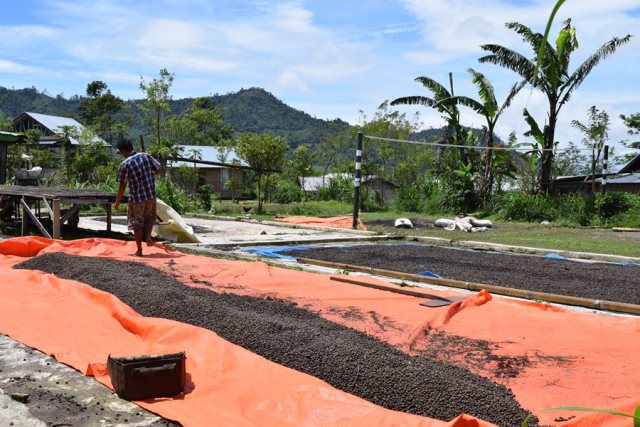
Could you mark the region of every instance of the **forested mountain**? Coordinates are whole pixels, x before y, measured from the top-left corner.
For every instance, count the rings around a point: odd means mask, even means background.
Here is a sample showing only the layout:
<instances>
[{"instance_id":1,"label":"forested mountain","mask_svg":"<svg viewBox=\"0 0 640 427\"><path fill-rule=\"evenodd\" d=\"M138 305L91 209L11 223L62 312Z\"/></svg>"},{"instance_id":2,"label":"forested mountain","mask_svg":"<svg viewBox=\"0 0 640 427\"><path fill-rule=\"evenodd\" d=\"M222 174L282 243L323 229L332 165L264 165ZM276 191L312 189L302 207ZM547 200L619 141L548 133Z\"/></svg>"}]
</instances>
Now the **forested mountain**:
<instances>
[{"instance_id":1,"label":"forested mountain","mask_svg":"<svg viewBox=\"0 0 640 427\"><path fill-rule=\"evenodd\" d=\"M223 95L217 94L210 96L214 104L223 107L225 122L237 133L245 132L256 133L269 133L284 136L292 148L302 144L316 145L329 134L334 134L349 128L350 124L340 119L330 120L322 120L287 105L270 93L260 88L250 88ZM0 86L0 117L13 118L26 111L76 118L81 122L78 113L78 105L83 98L76 95L66 99L63 95L52 96L35 88L15 89L8 89ZM139 106L141 100L128 100L126 109L121 115L127 116L130 127L130 134L133 138L145 133L142 111ZM182 114L193 104L193 97L171 100L171 114ZM427 129L416 134L415 139L430 139L442 136L442 129Z\"/></svg>"},{"instance_id":2,"label":"forested mountain","mask_svg":"<svg viewBox=\"0 0 640 427\"><path fill-rule=\"evenodd\" d=\"M214 103L223 107L225 121L235 132L268 133L284 136L293 148L304 143L314 145L323 139L325 135L338 132L351 126L346 122L338 119L332 121L317 119L306 113L295 109L285 104L270 93L260 88L250 88L223 95L217 94L211 97ZM77 95L67 99L60 95L53 97L44 92L40 92L35 88L13 90L0 87L0 115L13 118L25 111L78 118L77 108L82 98ZM128 116L132 135L144 133L143 117L139 105L141 100L129 100L124 114ZM180 114L187 110L193 102L193 98L171 100L172 114Z\"/></svg>"},{"instance_id":3,"label":"forested mountain","mask_svg":"<svg viewBox=\"0 0 640 427\"><path fill-rule=\"evenodd\" d=\"M0 116L13 118L26 111L35 112L46 114L77 118L77 107L80 101L78 95L68 99L61 95L51 96L45 92L39 92L35 87L22 89L8 89L0 86Z\"/></svg>"}]
</instances>

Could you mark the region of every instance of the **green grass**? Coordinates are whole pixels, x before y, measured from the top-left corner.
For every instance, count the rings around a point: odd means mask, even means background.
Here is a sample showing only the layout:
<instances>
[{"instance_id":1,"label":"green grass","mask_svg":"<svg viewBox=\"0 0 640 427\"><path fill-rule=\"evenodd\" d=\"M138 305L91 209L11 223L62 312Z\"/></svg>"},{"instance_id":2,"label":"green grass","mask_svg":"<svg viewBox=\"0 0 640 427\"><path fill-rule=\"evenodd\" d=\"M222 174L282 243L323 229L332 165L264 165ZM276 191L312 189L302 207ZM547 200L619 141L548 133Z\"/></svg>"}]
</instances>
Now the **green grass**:
<instances>
[{"instance_id":1,"label":"green grass","mask_svg":"<svg viewBox=\"0 0 640 427\"><path fill-rule=\"evenodd\" d=\"M244 201L240 203L234 203L230 201L221 201L214 204L215 212L218 215L242 216L246 214L243 207L249 207L253 208L249 212L252 218L264 220L269 219L276 215L289 215L293 216L297 215L314 216L332 216L351 215L352 211L352 207L350 204L333 201L312 201L288 204L266 203L263 204L263 214L256 214L257 202Z\"/></svg>"},{"instance_id":2,"label":"green grass","mask_svg":"<svg viewBox=\"0 0 640 427\"><path fill-rule=\"evenodd\" d=\"M365 214L363 216L364 223L376 219L380 220L389 219L391 226L368 226L368 230L385 233L437 237L455 240L471 240L502 244L571 251L600 253L636 257L640 257L640 232L614 232L606 228L592 228L566 227L550 225L546 226L537 224L494 221L494 228L487 232L479 233L471 233L459 231L448 231L440 229L422 228L412 230L404 229L395 229L392 224L392 220L403 216L412 219L435 220L435 217L428 218L414 214L401 214L385 213Z\"/></svg>"},{"instance_id":3,"label":"green grass","mask_svg":"<svg viewBox=\"0 0 640 427\"><path fill-rule=\"evenodd\" d=\"M455 240L471 240L502 244L571 251L600 253L636 257L640 257L640 232L614 232L607 228L587 228L552 225L545 226L532 223L520 223L501 221L494 221L494 229L483 233L471 233L421 227L411 230L393 228L394 219L404 217L414 220L435 221L438 217L413 213L385 211L387 212L363 212L360 217L365 223L378 220L386 221L388 225L367 225L370 231L386 234L437 237ZM304 203L280 205L268 203L264 205L265 214L255 215L256 202L233 203L229 201L215 203L215 213L219 215L244 216L243 206L252 206L251 217L255 219L267 220L276 215L335 216L352 214L351 204L332 201L311 201Z\"/></svg>"}]
</instances>

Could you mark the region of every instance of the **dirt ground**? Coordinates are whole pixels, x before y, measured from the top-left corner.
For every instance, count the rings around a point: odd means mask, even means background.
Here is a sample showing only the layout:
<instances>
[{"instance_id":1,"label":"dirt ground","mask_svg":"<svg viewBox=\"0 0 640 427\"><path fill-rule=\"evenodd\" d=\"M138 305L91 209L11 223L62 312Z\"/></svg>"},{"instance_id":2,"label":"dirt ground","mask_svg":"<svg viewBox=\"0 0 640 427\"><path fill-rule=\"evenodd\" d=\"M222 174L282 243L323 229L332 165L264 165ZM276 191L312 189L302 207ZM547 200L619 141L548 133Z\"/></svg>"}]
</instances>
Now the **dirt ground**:
<instances>
[{"instance_id":1,"label":"dirt ground","mask_svg":"<svg viewBox=\"0 0 640 427\"><path fill-rule=\"evenodd\" d=\"M323 247L316 249L281 252L285 255L391 270L416 274L427 271L434 273L444 278L503 286L513 288L586 298L636 304L640 304L640 267L602 263L591 263L524 255L506 254L475 250L465 250L427 245L409 244L377 245L362 245L347 247Z\"/></svg>"},{"instance_id":2,"label":"dirt ground","mask_svg":"<svg viewBox=\"0 0 640 427\"><path fill-rule=\"evenodd\" d=\"M220 294L207 289L190 287L144 264L52 253L32 258L15 268L36 269L51 273L63 278L77 280L113 294L144 316L163 317L209 329L226 339L277 363L317 377L340 389L387 408L449 421L461 413L466 413L502 426L519 425L528 413L519 406L510 390L462 368L425 356L412 357L395 349L387 344L354 330L326 320L316 314L287 302L228 294Z\"/></svg>"},{"instance_id":3,"label":"dirt ground","mask_svg":"<svg viewBox=\"0 0 640 427\"><path fill-rule=\"evenodd\" d=\"M117 395L105 386L46 355L12 340L4 335L0 335L0 426L27 426L31 427L62 426L114 426L121 425L146 427L179 426L150 413L130 402L119 399Z\"/></svg>"}]
</instances>

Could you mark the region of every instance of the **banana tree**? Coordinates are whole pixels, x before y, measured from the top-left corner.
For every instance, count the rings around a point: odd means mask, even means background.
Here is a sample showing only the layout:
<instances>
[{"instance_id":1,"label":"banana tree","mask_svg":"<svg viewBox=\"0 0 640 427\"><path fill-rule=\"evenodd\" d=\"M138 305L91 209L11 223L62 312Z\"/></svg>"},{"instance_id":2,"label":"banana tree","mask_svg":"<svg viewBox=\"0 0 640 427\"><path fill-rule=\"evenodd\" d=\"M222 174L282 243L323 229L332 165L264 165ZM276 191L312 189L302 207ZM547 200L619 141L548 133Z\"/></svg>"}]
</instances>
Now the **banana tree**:
<instances>
[{"instance_id":1,"label":"banana tree","mask_svg":"<svg viewBox=\"0 0 640 427\"><path fill-rule=\"evenodd\" d=\"M423 75L414 79L433 93L433 97L419 96L408 96L398 98L392 101L390 105L394 106L399 105L420 105L432 108L443 114L449 128L453 133L454 143L460 147L460 156L463 163L468 165L469 161L468 154L464 148L467 132L460 123L459 118L459 111L457 105L453 100L455 96L453 88L453 80L452 73L449 73L449 91L445 86L430 78Z\"/></svg>"},{"instance_id":2,"label":"banana tree","mask_svg":"<svg viewBox=\"0 0 640 427\"><path fill-rule=\"evenodd\" d=\"M468 68L468 72L472 75L472 81L477 87L480 101L466 96L455 96L449 99L456 104L459 104L473 109L477 114L481 115L485 118L486 122L485 130L487 135L487 149L485 153L483 178L480 192L481 196L486 197L490 195L493 187L494 178L493 169L493 150L495 139L494 132L497 121L505 109L509 107L513 99L526 83L524 80L513 85L502 105L499 105L496 99L494 89L491 83L483 74L476 71L472 68Z\"/></svg>"},{"instance_id":3,"label":"banana tree","mask_svg":"<svg viewBox=\"0 0 640 427\"><path fill-rule=\"evenodd\" d=\"M629 42L632 35L627 35L623 37L614 37L599 48L570 74L569 65L571 55L578 47L576 31L569 20L565 21L555 42L555 47L547 42L545 35L534 32L523 24L512 22L506 24L507 28L514 30L533 48L534 56L530 58L511 49L495 44L488 44L480 47L491 54L479 58L480 63L493 63L516 72L535 88L544 93L547 97L549 109L547 115L547 122L544 135L544 148L547 150L542 153L539 182L542 190L550 190L553 161L553 148L555 141L555 130L561 108L568 102L572 94L583 82L596 65L615 52L617 48ZM539 55L539 67L536 59Z\"/></svg>"}]
</instances>

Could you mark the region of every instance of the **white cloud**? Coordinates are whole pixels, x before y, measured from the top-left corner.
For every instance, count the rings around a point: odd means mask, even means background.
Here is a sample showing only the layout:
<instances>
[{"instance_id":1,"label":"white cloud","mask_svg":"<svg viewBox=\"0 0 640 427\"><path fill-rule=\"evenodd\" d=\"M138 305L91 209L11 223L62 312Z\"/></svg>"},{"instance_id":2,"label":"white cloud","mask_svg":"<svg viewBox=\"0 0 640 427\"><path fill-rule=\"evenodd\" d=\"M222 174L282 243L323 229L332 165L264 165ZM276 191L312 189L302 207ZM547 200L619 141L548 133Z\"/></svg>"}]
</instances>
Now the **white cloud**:
<instances>
[{"instance_id":1,"label":"white cloud","mask_svg":"<svg viewBox=\"0 0 640 427\"><path fill-rule=\"evenodd\" d=\"M309 87L301 77L293 70L287 70L278 76L276 85L277 85L278 92L287 92L293 89L295 91L305 93L310 93Z\"/></svg>"},{"instance_id":2,"label":"white cloud","mask_svg":"<svg viewBox=\"0 0 640 427\"><path fill-rule=\"evenodd\" d=\"M37 74L41 72L41 70L35 67L28 66L11 61L5 60L0 59L0 72L5 72L15 74Z\"/></svg>"}]
</instances>

